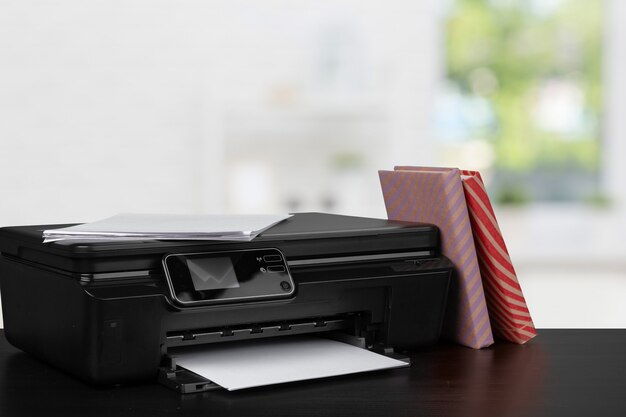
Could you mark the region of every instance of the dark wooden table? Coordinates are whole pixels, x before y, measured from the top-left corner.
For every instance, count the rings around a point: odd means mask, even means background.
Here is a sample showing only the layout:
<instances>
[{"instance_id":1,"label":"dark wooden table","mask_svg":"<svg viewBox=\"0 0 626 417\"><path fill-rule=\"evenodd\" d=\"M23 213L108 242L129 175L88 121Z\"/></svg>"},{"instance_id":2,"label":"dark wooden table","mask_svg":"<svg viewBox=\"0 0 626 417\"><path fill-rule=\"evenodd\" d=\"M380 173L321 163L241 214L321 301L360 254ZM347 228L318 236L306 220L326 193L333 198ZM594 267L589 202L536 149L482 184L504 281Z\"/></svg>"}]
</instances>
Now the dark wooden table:
<instances>
[{"instance_id":1,"label":"dark wooden table","mask_svg":"<svg viewBox=\"0 0 626 417\"><path fill-rule=\"evenodd\" d=\"M501 342L490 348L478 351L444 343L434 347L412 352L412 368L312 381L233 392L215 391L198 394L181 395L157 384L108 388L94 388L34 359L9 345L0 331L0 416L161 416L184 415L213 416L400 416L626 416L626 330L542 330L536 339L523 346Z\"/></svg>"}]
</instances>

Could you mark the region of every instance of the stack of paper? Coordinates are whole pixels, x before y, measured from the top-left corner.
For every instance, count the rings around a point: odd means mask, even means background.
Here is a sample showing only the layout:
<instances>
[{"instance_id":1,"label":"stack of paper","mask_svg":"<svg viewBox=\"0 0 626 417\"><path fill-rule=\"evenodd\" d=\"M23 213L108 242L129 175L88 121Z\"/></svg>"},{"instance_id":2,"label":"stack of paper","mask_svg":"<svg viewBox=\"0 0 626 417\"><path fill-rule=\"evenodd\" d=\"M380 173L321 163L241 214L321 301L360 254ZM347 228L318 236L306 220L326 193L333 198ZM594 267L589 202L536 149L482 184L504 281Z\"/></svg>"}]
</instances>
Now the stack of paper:
<instances>
[{"instance_id":1,"label":"stack of paper","mask_svg":"<svg viewBox=\"0 0 626 417\"><path fill-rule=\"evenodd\" d=\"M172 215L150 214L119 214L112 217L98 221L65 228L45 230L43 233L44 243L62 240L207 240L249 241L268 228L290 217L290 215Z\"/></svg>"}]
</instances>

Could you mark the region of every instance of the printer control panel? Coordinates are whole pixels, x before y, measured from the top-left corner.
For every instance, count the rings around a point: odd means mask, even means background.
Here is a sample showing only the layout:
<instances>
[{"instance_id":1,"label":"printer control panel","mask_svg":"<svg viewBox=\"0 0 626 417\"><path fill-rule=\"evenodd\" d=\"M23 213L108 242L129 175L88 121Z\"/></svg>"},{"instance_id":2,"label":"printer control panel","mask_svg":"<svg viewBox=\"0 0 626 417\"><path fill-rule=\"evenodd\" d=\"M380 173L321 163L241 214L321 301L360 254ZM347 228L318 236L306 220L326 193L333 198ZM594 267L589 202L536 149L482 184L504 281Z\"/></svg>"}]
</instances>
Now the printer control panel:
<instances>
[{"instance_id":1,"label":"printer control panel","mask_svg":"<svg viewBox=\"0 0 626 417\"><path fill-rule=\"evenodd\" d=\"M294 293L295 287L283 254L276 248L257 249L217 252L168 254L163 259L163 265L172 300L177 304L184 306L220 304L231 302L253 301L276 298L290 298Z\"/></svg>"}]
</instances>

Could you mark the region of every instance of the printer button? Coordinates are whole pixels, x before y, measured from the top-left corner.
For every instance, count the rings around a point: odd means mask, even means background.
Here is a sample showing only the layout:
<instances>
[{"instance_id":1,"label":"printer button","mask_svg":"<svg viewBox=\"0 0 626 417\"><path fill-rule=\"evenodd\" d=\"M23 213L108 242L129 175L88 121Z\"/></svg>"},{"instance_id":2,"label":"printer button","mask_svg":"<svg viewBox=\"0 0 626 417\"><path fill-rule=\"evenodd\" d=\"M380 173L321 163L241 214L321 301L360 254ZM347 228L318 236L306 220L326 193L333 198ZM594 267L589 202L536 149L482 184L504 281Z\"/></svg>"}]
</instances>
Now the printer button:
<instances>
[{"instance_id":1,"label":"printer button","mask_svg":"<svg viewBox=\"0 0 626 417\"><path fill-rule=\"evenodd\" d=\"M278 262L282 261L282 257L279 255L265 255L262 259L266 262Z\"/></svg>"},{"instance_id":2,"label":"printer button","mask_svg":"<svg viewBox=\"0 0 626 417\"><path fill-rule=\"evenodd\" d=\"M287 281L282 281L280 284L281 288L286 291L289 291L291 288L291 284Z\"/></svg>"},{"instance_id":3,"label":"printer button","mask_svg":"<svg viewBox=\"0 0 626 417\"><path fill-rule=\"evenodd\" d=\"M267 269L268 272L273 273L285 272L285 267L281 265L276 265L272 266L268 266Z\"/></svg>"}]
</instances>

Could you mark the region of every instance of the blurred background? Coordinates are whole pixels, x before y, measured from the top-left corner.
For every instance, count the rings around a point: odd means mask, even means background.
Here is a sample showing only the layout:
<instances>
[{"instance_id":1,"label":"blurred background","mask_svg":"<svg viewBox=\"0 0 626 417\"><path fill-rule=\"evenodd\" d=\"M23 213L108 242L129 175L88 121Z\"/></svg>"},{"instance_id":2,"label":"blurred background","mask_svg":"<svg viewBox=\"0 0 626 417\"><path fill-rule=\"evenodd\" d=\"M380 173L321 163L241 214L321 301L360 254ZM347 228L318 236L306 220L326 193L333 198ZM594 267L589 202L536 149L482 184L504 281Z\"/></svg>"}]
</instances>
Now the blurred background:
<instances>
[{"instance_id":1,"label":"blurred background","mask_svg":"<svg viewBox=\"0 0 626 417\"><path fill-rule=\"evenodd\" d=\"M121 212L184 213L254 213L321 211L386 218L377 172L398 165L451 166L481 170L537 327L626 327L626 188L621 177L626 158L626 118L619 113L626 102L626 2L615 0L305 0L155 1L8 0L0 2L0 226L93 221Z\"/></svg>"}]
</instances>

